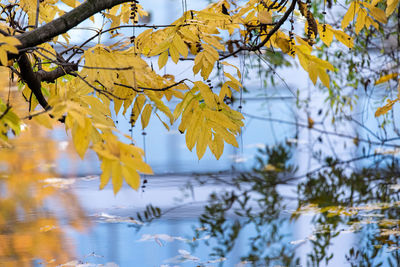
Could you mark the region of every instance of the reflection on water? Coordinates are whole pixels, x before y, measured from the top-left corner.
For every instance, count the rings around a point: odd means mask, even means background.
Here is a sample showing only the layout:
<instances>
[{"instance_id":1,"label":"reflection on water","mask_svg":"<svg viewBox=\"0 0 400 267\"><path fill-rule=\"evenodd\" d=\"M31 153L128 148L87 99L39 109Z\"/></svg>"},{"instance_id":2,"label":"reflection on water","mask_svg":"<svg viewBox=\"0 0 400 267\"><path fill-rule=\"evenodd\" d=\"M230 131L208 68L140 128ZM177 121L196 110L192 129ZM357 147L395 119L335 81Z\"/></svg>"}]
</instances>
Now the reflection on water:
<instances>
[{"instance_id":1,"label":"reflection on water","mask_svg":"<svg viewBox=\"0 0 400 267\"><path fill-rule=\"evenodd\" d=\"M66 239L65 229L70 228L77 230L83 230L87 227L84 213L75 196L67 191L60 191L50 183L56 174L53 170L58 151L57 143L51 140L47 134L30 122L26 130L19 138L0 150L0 260L1 266L31 266L35 263L59 264L71 259L74 250Z\"/></svg>"},{"instance_id":2,"label":"reflection on water","mask_svg":"<svg viewBox=\"0 0 400 267\"><path fill-rule=\"evenodd\" d=\"M400 171L398 159L391 154L369 155L371 165L363 168L353 168L351 162L329 157L324 160L320 167L300 176L291 155L297 150L292 142L259 150L255 167L250 171L244 172L235 170L207 175L187 176L156 176L151 179L145 193L137 193L128 188L123 188L116 198L109 190L97 191L98 176L64 179L58 178L54 165L62 148L31 123L19 139L1 150L0 211L0 262L5 266L76 266L80 264L118 266L156 266L336 266L400 266L399 224L400 186L398 178Z\"/></svg>"},{"instance_id":3,"label":"reflection on water","mask_svg":"<svg viewBox=\"0 0 400 267\"><path fill-rule=\"evenodd\" d=\"M399 223L400 187L398 179L400 171L398 160L391 156L375 156L373 165L358 170L350 168L338 160L327 158L324 167L302 177L295 177L295 167L290 164L290 149L285 146L278 146L261 150L257 159L258 165L251 172L238 174L230 180L216 178L221 187L227 188L216 192L211 192L197 223L193 223L193 238L189 244L194 255L201 250L207 250L209 258L227 259L233 257L238 262L252 266L293 266L300 264L307 266L327 266L332 264L339 244L335 241L344 236L352 235L348 247L341 259L336 260L336 267L338 263L348 266L400 266ZM299 219L311 216L308 227L312 229L308 236L293 232ZM143 214L136 216L146 224L153 220L150 210L156 208L148 206L145 220ZM188 257L181 257L178 262L202 263L198 258ZM289 186L293 188L295 199L287 198L287 190L281 190L283 186ZM246 248L239 251L235 250L237 243L245 243ZM193 186L201 186L205 181L199 178ZM152 236L156 240L163 240L160 236ZM303 236L295 240L294 236ZM230 263L223 266L232 266Z\"/></svg>"}]
</instances>

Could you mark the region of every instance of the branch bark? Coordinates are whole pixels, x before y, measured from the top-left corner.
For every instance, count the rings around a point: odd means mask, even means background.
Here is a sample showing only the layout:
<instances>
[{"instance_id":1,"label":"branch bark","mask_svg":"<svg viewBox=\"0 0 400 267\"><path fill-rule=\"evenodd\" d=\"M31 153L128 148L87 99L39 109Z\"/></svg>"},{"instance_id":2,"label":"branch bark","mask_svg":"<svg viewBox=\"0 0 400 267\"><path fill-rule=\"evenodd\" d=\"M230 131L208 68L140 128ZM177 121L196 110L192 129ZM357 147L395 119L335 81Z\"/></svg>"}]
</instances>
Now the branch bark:
<instances>
[{"instance_id":1,"label":"branch bark","mask_svg":"<svg viewBox=\"0 0 400 267\"><path fill-rule=\"evenodd\" d=\"M46 110L48 110L52 107L49 106L47 101L43 95L41 89L41 81L33 70L29 59L27 55L25 53L20 55L20 56L17 60L22 78L26 83L33 93L41 106Z\"/></svg>"},{"instance_id":2,"label":"branch bark","mask_svg":"<svg viewBox=\"0 0 400 267\"><path fill-rule=\"evenodd\" d=\"M35 73L37 77L40 81L51 83L52 83L58 78L71 73L78 70L78 64L69 64L64 66L60 66L53 70L49 72L42 70L40 70Z\"/></svg>"},{"instance_id":3,"label":"branch bark","mask_svg":"<svg viewBox=\"0 0 400 267\"><path fill-rule=\"evenodd\" d=\"M21 44L18 48L20 50L39 45L50 40L55 37L65 33L87 19L103 10L111 8L116 5L131 1L129 0L88 0L83 3L69 12L50 22L40 27L28 32L15 36L16 38L20 40ZM40 71L34 72L28 56L24 53L20 53L19 55L9 55L9 59L13 58L17 58L20 69L21 76L37 99L40 105L46 110L51 109L41 90L41 81L52 82L59 77L77 70L77 65L60 66L56 69L50 72Z\"/></svg>"},{"instance_id":4,"label":"branch bark","mask_svg":"<svg viewBox=\"0 0 400 267\"><path fill-rule=\"evenodd\" d=\"M64 33L73 28L85 20L89 18L95 14L103 10L111 8L116 5L132 1L130 0L88 0L83 3L69 12L50 22L36 29L22 34L15 37L20 40L21 44L18 48L22 49L30 47L33 47L48 41L57 36Z\"/></svg>"}]
</instances>

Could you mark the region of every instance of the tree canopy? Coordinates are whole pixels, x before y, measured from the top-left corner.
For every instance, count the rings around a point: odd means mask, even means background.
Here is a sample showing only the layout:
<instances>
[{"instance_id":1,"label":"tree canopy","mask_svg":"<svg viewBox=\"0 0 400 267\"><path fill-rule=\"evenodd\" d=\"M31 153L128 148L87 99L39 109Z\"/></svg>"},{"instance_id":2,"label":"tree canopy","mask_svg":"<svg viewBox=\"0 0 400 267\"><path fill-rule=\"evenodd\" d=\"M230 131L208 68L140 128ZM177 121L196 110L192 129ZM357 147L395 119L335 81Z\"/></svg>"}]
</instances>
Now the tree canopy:
<instances>
[{"instance_id":1,"label":"tree canopy","mask_svg":"<svg viewBox=\"0 0 400 267\"><path fill-rule=\"evenodd\" d=\"M179 123L179 131L185 135L187 148L195 151L200 160L208 148L217 159L222 155L226 143L238 147L236 137L240 134L244 116L229 104L234 93L243 91L243 72L231 59L243 53L272 60L271 55L280 56L282 61L296 62L307 72L312 83L328 90L330 103L339 107L351 103L356 99L343 100L343 86L366 89L370 84L386 84L388 102L376 111L375 116L385 115L400 98L397 92L399 67L400 26L398 12L399 0L334 1L288 0L277 1L263 0L237 1L222 0L211 4L202 10L184 10L179 18L167 25L144 24L140 19L148 15L137 0L87 0L82 2L75 0L21 0L1 2L0 47L1 74L3 78L1 86L2 96L0 100L0 136L4 147L11 136L18 137L26 121L32 120L48 128L62 124L71 135L77 153L83 159L88 148L94 150L101 161L100 189L105 187L111 179L115 194L119 191L124 181L136 190L140 185L140 173L151 174L152 168L145 163L143 150L135 145L129 133L121 133L112 118L112 114L129 114L132 127L140 121L141 127L146 128L151 118L160 120L167 130L174 123ZM94 15L99 13L103 16L103 27L80 44L71 43L68 31L75 28L85 20L95 20ZM178 64L190 62L193 75L177 81L172 73L162 74L168 60ZM23 104L12 101L8 94L14 81L18 81L18 89L25 100ZM213 81L213 71L221 72L223 78L217 83ZM134 29L131 36L121 34L124 28ZM153 66L151 58L157 58L158 66ZM382 68L376 71L376 63L383 63ZM92 46L92 40L100 40ZM375 57L380 59L373 63Z\"/></svg>"}]
</instances>

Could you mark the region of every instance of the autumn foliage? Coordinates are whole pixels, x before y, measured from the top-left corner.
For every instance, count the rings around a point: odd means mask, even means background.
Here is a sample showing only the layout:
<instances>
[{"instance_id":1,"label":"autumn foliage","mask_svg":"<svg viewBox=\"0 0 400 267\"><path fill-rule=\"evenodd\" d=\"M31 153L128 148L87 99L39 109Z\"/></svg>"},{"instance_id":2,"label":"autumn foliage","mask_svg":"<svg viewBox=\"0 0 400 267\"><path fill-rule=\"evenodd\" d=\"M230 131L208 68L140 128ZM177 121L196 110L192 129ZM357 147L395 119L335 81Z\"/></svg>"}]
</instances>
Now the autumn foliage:
<instances>
[{"instance_id":1,"label":"autumn foliage","mask_svg":"<svg viewBox=\"0 0 400 267\"><path fill-rule=\"evenodd\" d=\"M137 1L111 0L89 0L81 2L74 0L21 0L2 2L0 33L0 60L3 65L1 75L5 81L18 80L18 89L26 100L24 111L6 98L0 99L1 138L4 145L8 142L10 135L18 137L25 120L32 120L47 128L62 124L71 135L77 153L83 159L88 148L94 150L101 161L102 170L100 188L106 186L111 178L115 194L119 191L124 181L137 190L140 185L140 174L151 174L152 170L144 161L144 151L135 145L128 134L122 132L126 139L121 141L117 136L118 130L111 114L128 114L133 127L140 120L142 128L146 128L150 119L157 119L168 129L173 123L179 123L179 131L185 135L187 148L195 151L200 160L208 148L218 160L223 152L225 143L238 147L236 139L243 126L244 116L226 101L243 88L241 71L230 59L245 52L259 56L266 50L281 54L298 63L308 74L314 85L320 81L325 88L331 87L330 73L338 71L334 65L318 55L321 45L328 47L335 41L341 49L352 49L356 38L346 30L350 24L355 26L354 34L361 34L373 27L378 30L398 11L399 0L349 1L339 27L318 19L310 1L304 2L300 0L285 1L253 0L240 2L224 0L211 4L202 10L187 10L175 21L168 25L148 25L139 23L139 19L147 14ZM95 13L101 13L109 23L82 44L71 44L68 31L87 19L94 20ZM172 74L160 74L169 60L176 64L186 61L191 62L194 77L177 81ZM213 70L218 68L223 74L223 82L218 85L211 83ZM377 79L376 84L384 83L398 78L398 73L392 72ZM387 105L377 110L376 116L385 114L399 98L389 101ZM138 35L124 36L119 31L123 28L141 29ZM106 44L101 42L93 46L90 41L107 34L111 35ZM301 32L293 30L294 17L302 24ZM72 8L68 13L62 10L59 1ZM11 90L7 81L0 86L3 91ZM153 66L148 58L158 58L158 66ZM172 100L177 103L171 110ZM328 6L332 5L332 1L326 1Z\"/></svg>"}]
</instances>

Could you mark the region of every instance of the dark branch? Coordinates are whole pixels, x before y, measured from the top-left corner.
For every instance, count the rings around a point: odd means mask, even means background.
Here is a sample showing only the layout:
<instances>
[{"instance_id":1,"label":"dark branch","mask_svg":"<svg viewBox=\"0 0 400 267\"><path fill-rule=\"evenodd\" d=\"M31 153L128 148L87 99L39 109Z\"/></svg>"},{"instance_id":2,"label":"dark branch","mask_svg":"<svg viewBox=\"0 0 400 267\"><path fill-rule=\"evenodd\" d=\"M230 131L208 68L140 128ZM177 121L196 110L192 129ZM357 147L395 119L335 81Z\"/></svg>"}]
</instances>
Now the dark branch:
<instances>
[{"instance_id":1,"label":"dark branch","mask_svg":"<svg viewBox=\"0 0 400 267\"><path fill-rule=\"evenodd\" d=\"M52 83L58 78L71 73L78 70L78 65L76 64L67 64L69 65L61 66L58 67L54 70L49 72L42 70L38 70L40 71L36 72L37 75L39 80L42 81L50 83Z\"/></svg>"},{"instance_id":2,"label":"dark branch","mask_svg":"<svg viewBox=\"0 0 400 267\"><path fill-rule=\"evenodd\" d=\"M35 96L41 106L46 110L52 108L48 105L47 101L43 95L41 89L41 81L33 70L32 67L31 63L27 55L24 52L17 60L20 69L21 77L31 90L32 92Z\"/></svg>"},{"instance_id":3,"label":"dark branch","mask_svg":"<svg viewBox=\"0 0 400 267\"><path fill-rule=\"evenodd\" d=\"M34 30L24 33L15 37L23 43L17 48L21 49L29 47L33 47L48 41L55 37L65 33L93 15L103 10L111 8L116 5L121 4L126 2L130 2L130 0L88 0L83 3L69 12L50 22Z\"/></svg>"},{"instance_id":4,"label":"dark branch","mask_svg":"<svg viewBox=\"0 0 400 267\"><path fill-rule=\"evenodd\" d=\"M273 23L275 24L274 28L270 31L268 33L264 39L258 45L250 47L244 46L239 47L238 49L231 53L227 55L221 57L219 60L223 60L227 58L235 55L242 51L256 51L258 50L266 44L270 39L280 28L288 18L289 16L293 11L295 7L297 1L296 0L292 0L292 2L290 6L279 21L277 23Z\"/></svg>"},{"instance_id":5,"label":"dark branch","mask_svg":"<svg viewBox=\"0 0 400 267\"><path fill-rule=\"evenodd\" d=\"M266 44L270 39L279 29L284 23L288 18L289 16L293 11L295 7L297 1L296 0L292 0L292 2L290 6L282 17L276 24L273 29L269 32L264 40L256 46L251 49L251 51L255 51L257 50Z\"/></svg>"},{"instance_id":6,"label":"dark branch","mask_svg":"<svg viewBox=\"0 0 400 267\"><path fill-rule=\"evenodd\" d=\"M114 83L114 85L115 85L131 89L136 92L142 92L146 90L151 91L166 91L180 84L185 82L186 81L190 79L184 79L180 81L168 86L162 88L158 88L142 87L138 86L137 89L131 86L122 84L120 83ZM138 90L139 89L141 90Z\"/></svg>"}]
</instances>

